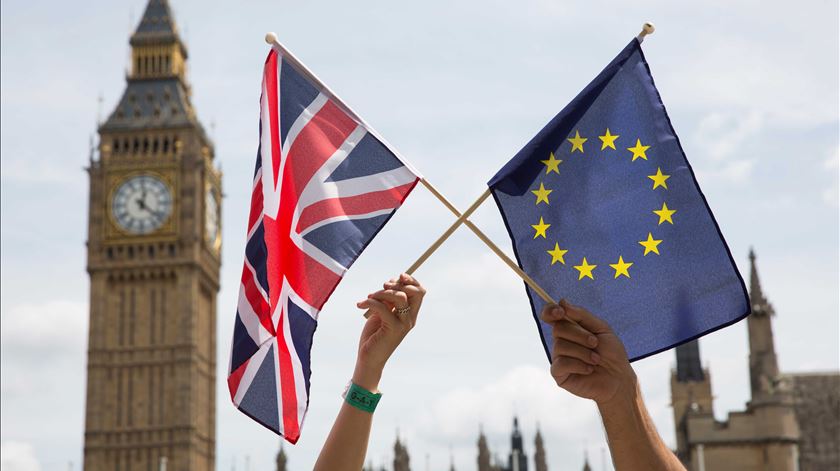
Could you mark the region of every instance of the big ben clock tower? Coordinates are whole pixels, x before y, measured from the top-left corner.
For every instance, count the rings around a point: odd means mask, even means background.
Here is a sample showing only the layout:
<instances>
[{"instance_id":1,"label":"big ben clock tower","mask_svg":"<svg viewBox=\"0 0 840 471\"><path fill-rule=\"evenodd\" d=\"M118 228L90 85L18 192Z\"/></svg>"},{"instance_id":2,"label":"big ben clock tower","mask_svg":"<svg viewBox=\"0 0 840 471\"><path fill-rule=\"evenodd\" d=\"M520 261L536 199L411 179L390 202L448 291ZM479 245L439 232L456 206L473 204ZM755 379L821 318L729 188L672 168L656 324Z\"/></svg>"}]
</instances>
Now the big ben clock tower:
<instances>
[{"instance_id":1,"label":"big ben clock tower","mask_svg":"<svg viewBox=\"0 0 840 471\"><path fill-rule=\"evenodd\" d=\"M126 88L115 110L99 128L99 159L89 163L90 188L87 268L90 276L90 308L84 460L86 471L153 471L164 465L168 471L214 470L215 417L216 297L219 287L221 174L214 165L214 148L198 120L190 100L190 87L186 75L187 50L180 38L167 0L150 0L131 39L131 65Z\"/></svg>"}]
</instances>

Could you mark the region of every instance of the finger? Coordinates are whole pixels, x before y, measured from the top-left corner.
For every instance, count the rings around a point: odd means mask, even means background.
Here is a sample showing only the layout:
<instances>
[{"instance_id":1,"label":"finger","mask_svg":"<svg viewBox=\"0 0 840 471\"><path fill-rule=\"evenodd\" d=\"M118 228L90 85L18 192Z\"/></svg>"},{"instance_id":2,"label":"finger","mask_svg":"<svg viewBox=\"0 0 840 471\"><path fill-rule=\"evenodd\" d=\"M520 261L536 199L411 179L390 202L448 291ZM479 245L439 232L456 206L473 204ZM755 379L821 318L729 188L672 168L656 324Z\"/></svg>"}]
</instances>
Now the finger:
<instances>
[{"instance_id":1,"label":"finger","mask_svg":"<svg viewBox=\"0 0 840 471\"><path fill-rule=\"evenodd\" d=\"M559 339L564 339L589 348L595 348L598 344L598 340L596 336L590 332L576 324L567 320L566 321L554 322L552 325L552 336Z\"/></svg>"},{"instance_id":2,"label":"finger","mask_svg":"<svg viewBox=\"0 0 840 471\"><path fill-rule=\"evenodd\" d=\"M547 323L550 323L558 321L564 318L564 311L562 307L557 305L558 304L550 303L544 306L540 315L541 319Z\"/></svg>"},{"instance_id":3,"label":"finger","mask_svg":"<svg viewBox=\"0 0 840 471\"><path fill-rule=\"evenodd\" d=\"M423 288L420 284L415 278L410 275L406 273L402 273L399 277L399 282L405 285L410 285L417 286Z\"/></svg>"},{"instance_id":4,"label":"finger","mask_svg":"<svg viewBox=\"0 0 840 471\"><path fill-rule=\"evenodd\" d=\"M406 293L396 290L381 290L369 295L369 297L390 305L395 308L401 309L409 306L408 297Z\"/></svg>"},{"instance_id":5,"label":"finger","mask_svg":"<svg viewBox=\"0 0 840 471\"><path fill-rule=\"evenodd\" d=\"M380 317L383 322L389 325L394 326L400 323L400 321L389 306L382 302L371 298L369 298L357 303L357 307L361 309L368 309Z\"/></svg>"},{"instance_id":6,"label":"finger","mask_svg":"<svg viewBox=\"0 0 840 471\"><path fill-rule=\"evenodd\" d=\"M570 357L575 358L589 364L595 365L600 362L600 355L594 351L578 344L562 339L555 339L552 351L552 358L563 357Z\"/></svg>"},{"instance_id":7,"label":"finger","mask_svg":"<svg viewBox=\"0 0 840 471\"><path fill-rule=\"evenodd\" d=\"M604 321L591 313L583 307L573 305L563 298L560 303L569 319L573 320L579 324L585 329L595 334L607 333L611 333L612 331L608 324Z\"/></svg>"},{"instance_id":8,"label":"finger","mask_svg":"<svg viewBox=\"0 0 840 471\"><path fill-rule=\"evenodd\" d=\"M551 371L553 377L566 379L570 374L590 375L594 370L593 366L574 358L568 357L559 357L552 362Z\"/></svg>"},{"instance_id":9,"label":"finger","mask_svg":"<svg viewBox=\"0 0 840 471\"><path fill-rule=\"evenodd\" d=\"M404 285L397 283L386 283L383 285L386 290L397 290L406 293L409 299L421 298L425 295L425 291L420 288L420 287L412 285Z\"/></svg>"}]
</instances>

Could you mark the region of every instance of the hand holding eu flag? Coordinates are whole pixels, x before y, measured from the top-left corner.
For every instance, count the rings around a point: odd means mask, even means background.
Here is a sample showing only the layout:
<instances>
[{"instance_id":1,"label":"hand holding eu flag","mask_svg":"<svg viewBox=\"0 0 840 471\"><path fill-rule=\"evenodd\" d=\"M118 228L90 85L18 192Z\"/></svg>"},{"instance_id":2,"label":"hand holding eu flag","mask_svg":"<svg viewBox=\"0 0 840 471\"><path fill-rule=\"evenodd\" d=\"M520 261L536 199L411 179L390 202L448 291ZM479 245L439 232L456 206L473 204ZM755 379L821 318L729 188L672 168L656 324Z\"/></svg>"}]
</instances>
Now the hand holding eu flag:
<instances>
[{"instance_id":1,"label":"hand holding eu flag","mask_svg":"<svg viewBox=\"0 0 840 471\"><path fill-rule=\"evenodd\" d=\"M559 305L549 304L544 307L541 314L541 319L552 327L553 346L551 353L551 374L560 387L579 397L593 400L599 404L610 402L621 391L631 391L635 386L636 376L629 363L626 351L621 341L608 324L580 306L576 306L563 299Z\"/></svg>"}]
</instances>

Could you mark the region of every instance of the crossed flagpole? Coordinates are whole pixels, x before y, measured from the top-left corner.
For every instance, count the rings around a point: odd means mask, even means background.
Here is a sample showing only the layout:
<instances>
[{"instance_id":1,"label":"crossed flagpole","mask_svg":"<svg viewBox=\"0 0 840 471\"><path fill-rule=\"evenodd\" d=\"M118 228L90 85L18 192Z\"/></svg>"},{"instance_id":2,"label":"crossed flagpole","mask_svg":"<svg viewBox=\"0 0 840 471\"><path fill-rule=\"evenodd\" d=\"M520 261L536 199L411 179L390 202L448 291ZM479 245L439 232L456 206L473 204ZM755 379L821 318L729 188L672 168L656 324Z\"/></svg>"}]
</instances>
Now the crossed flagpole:
<instances>
[{"instance_id":1,"label":"crossed flagpole","mask_svg":"<svg viewBox=\"0 0 840 471\"><path fill-rule=\"evenodd\" d=\"M344 111L363 125L385 146L418 176L421 184L449 210L457 218L441 236L424 252L417 259L404 273L411 275L463 224L473 232L477 237L547 303L557 303L552 297L515 262L475 225L468 219L481 204L492 194L489 187L462 213L421 174L414 169L402 155L357 114L284 46L279 41L275 33L270 32L265 35L266 43L281 50L285 57L292 62L315 82L320 85L329 97ZM646 21L637 37L640 44L647 35L653 34L655 28L652 23ZM366 313L364 317L368 317L370 313Z\"/></svg>"}]
</instances>

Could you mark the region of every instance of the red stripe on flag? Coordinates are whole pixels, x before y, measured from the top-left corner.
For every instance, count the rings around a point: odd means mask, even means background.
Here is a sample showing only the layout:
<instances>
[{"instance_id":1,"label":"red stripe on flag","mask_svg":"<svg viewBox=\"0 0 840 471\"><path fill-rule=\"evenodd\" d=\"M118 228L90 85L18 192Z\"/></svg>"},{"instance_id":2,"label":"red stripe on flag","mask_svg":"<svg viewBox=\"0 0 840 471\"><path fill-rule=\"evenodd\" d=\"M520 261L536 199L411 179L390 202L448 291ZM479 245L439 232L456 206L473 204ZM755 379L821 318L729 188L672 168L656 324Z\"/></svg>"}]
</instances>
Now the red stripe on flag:
<instances>
[{"instance_id":1,"label":"red stripe on flag","mask_svg":"<svg viewBox=\"0 0 840 471\"><path fill-rule=\"evenodd\" d=\"M251 358L247 358L237 369L230 373L227 381L230 393L231 399L233 401L239 388L239 385L249 362Z\"/></svg>"},{"instance_id":2,"label":"red stripe on flag","mask_svg":"<svg viewBox=\"0 0 840 471\"><path fill-rule=\"evenodd\" d=\"M291 355L285 337L285 332L282 326L284 319L287 314L285 305L281 312L281 326L278 330L278 337L276 338L278 347L278 368L280 376L280 381L282 405L283 434L293 445L299 439L300 433L298 421L297 391L295 385L295 379L291 361Z\"/></svg>"},{"instance_id":3,"label":"red stripe on flag","mask_svg":"<svg viewBox=\"0 0 840 471\"><path fill-rule=\"evenodd\" d=\"M281 156L281 152L279 124L278 80L277 73L278 53L272 49L266 61L264 72L264 81L267 94L267 102L269 111L271 146L271 151L269 157L273 173L275 189L277 187L280 168Z\"/></svg>"},{"instance_id":4,"label":"red stripe on flag","mask_svg":"<svg viewBox=\"0 0 840 471\"><path fill-rule=\"evenodd\" d=\"M241 280L245 295L248 302L258 317L260 322L270 334L275 335L275 331L271 321L270 309L256 283L253 272L248 268L247 264L244 264Z\"/></svg>"},{"instance_id":5,"label":"red stripe on flag","mask_svg":"<svg viewBox=\"0 0 840 471\"><path fill-rule=\"evenodd\" d=\"M295 291L310 305L319 309L340 279L336 274L304 254L291 241L291 221L300 193L316 172L342 144L356 127L356 123L329 100L298 134L289 151L283 171L283 182L276 221L272 221L268 214L264 215L265 240L267 248L267 270L269 286L269 305L275 307L279 298L282 277L286 276ZM327 292L318 292L326 283L331 287Z\"/></svg>"},{"instance_id":6,"label":"red stripe on flag","mask_svg":"<svg viewBox=\"0 0 840 471\"><path fill-rule=\"evenodd\" d=\"M284 188L282 201L291 202L289 196L293 196L295 204L300 194L316 172L334 153L344 142L353 130L357 127L357 123L344 113L333 102L328 101L311 119L296 137L289 151L288 160L284 174ZM285 192L287 185L291 187L292 193Z\"/></svg>"},{"instance_id":7,"label":"red stripe on flag","mask_svg":"<svg viewBox=\"0 0 840 471\"><path fill-rule=\"evenodd\" d=\"M262 179L260 178L256 183L252 192L251 205L248 222L248 234L252 231L255 225L263 213L263 192Z\"/></svg>"},{"instance_id":8,"label":"red stripe on flag","mask_svg":"<svg viewBox=\"0 0 840 471\"><path fill-rule=\"evenodd\" d=\"M358 215L386 209L394 209L399 206L405 196L414 187L414 182L401 186L354 196L333 198L322 200L305 208L301 214L296 230L299 234L310 226L326 219L343 215Z\"/></svg>"},{"instance_id":9,"label":"red stripe on flag","mask_svg":"<svg viewBox=\"0 0 840 471\"><path fill-rule=\"evenodd\" d=\"M267 254L266 268L270 289L270 305L275 307L278 301L283 275L298 295L310 306L320 309L327 298L339 281L341 277L304 253L290 240L288 226L283 232L278 222L268 217L264 217L263 221Z\"/></svg>"}]
</instances>

